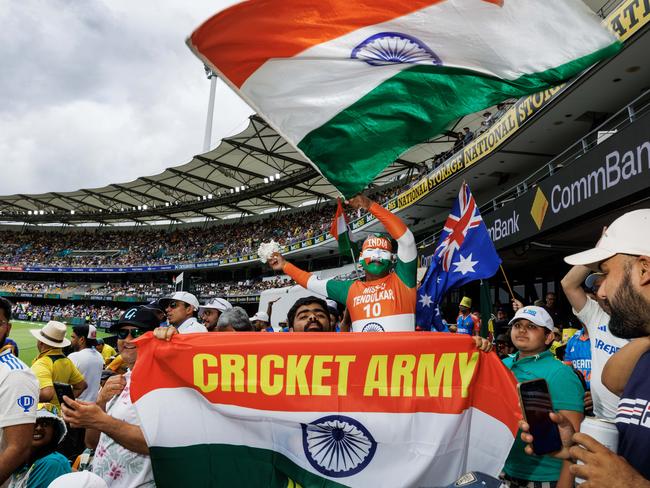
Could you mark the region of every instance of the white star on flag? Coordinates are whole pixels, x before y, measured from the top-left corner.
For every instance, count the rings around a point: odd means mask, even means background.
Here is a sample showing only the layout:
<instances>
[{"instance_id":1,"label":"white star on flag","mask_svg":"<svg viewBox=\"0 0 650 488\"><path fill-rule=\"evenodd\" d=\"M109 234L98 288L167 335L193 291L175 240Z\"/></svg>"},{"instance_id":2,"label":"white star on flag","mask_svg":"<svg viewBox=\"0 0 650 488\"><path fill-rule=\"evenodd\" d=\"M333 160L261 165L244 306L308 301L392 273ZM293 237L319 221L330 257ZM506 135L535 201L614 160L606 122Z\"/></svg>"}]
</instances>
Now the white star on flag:
<instances>
[{"instance_id":1,"label":"white star on flag","mask_svg":"<svg viewBox=\"0 0 650 488\"><path fill-rule=\"evenodd\" d=\"M423 294L422 296L421 294L421 299L419 300L423 307L430 307L432 303L431 296L427 295L428 294Z\"/></svg>"},{"instance_id":2,"label":"white star on flag","mask_svg":"<svg viewBox=\"0 0 650 488\"><path fill-rule=\"evenodd\" d=\"M453 263L456 268L453 272L460 272L464 275L470 272L475 272L474 266L480 261L472 261L472 256L471 252L467 258L463 257L463 255L459 253L460 261Z\"/></svg>"}]
</instances>

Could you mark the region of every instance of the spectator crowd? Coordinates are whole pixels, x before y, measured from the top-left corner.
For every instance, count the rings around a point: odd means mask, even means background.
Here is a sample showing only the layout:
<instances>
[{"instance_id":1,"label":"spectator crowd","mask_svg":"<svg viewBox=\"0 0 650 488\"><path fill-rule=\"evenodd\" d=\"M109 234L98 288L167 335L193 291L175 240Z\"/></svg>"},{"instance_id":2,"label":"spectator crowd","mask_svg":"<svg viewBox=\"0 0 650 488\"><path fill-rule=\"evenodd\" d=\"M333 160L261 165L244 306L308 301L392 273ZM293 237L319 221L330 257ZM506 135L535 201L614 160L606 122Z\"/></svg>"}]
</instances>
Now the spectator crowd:
<instances>
[{"instance_id":1,"label":"spectator crowd","mask_svg":"<svg viewBox=\"0 0 650 488\"><path fill-rule=\"evenodd\" d=\"M541 300L528 305L512 297L512 303L495 309L494 316L481 317L469 296L459 301L457 318L448 322L449 332L471 336L477 348L487 355L494 346L504 365L503 374L512 374L520 386L542 380L549 403L546 407L537 395L533 408L542 408L552 423L541 430L523 420L504 466L496 466L504 485L514 488L570 488L584 480L589 488L650 487L650 380L647 374L650 363L650 208L624 214L607 227L594 248L564 258L570 267L561 282L563 295L571 306L571 312L560 310L556 293L549 293ZM51 481L85 471L100 487L154 486L154 480L148 447L129 395L131 372L137 361L137 350L132 341L150 330L158 340L171 340L175 334L224 332L275 333L270 325L273 305L251 317L222 297L212 297L201 302L191 293L179 291L125 311L111 327L117 338L117 351L98 339L93 324L70 328L52 319L41 329L31 330L39 352L30 369L20 361L11 338L11 320L16 312L24 312L30 304L13 304L0 297L0 410L2 442L0 446L0 484L8 480L11 488L22 486L47 487ZM341 303L312 296L298 298L283 318L288 333L318 332L347 333L350 329L349 313ZM271 266L310 281L309 277L275 253ZM544 451L540 439L550 431L557 433L556 444ZM366 283L384 279L380 268L366 268ZM391 262L389 250L367 249L368 255ZM478 337L483 320L490 322L491 339ZM363 245L390 245L373 235ZM344 285L340 283L325 289L328 296ZM397 260L405 258L398 247Z\"/></svg>"}]
</instances>

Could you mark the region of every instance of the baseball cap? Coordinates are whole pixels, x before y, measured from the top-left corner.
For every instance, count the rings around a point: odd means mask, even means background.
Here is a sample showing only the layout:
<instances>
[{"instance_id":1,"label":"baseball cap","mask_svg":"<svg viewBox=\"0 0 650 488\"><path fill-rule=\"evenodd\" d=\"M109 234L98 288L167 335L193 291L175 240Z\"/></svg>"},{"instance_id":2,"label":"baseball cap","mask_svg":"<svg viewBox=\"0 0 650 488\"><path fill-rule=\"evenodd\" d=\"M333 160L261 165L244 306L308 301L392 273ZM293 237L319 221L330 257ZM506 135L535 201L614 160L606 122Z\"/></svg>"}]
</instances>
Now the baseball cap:
<instances>
[{"instance_id":1,"label":"baseball cap","mask_svg":"<svg viewBox=\"0 0 650 488\"><path fill-rule=\"evenodd\" d=\"M163 308L163 310L167 307L170 302L175 301L181 301L190 305L191 305L197 312L200 306L198 299L192 294L188 292L181 291L177 291L170 296L162 298L158 300L159 305Z\"/></svg>"},{"instance_id":2,"label":"baseball cap","mask_svg":"<svg viewBox=\"0 0 650 488\"><path fill-rule=\"evenodd\" d=\"M641 209L626 213L618 218L607 228L594 248L565 257L564 261L571 265L585 265L596 271L599 271L599 264L617 254L642 255L650 255L650 209Z\"/></svg>"},{"instance_id":3,"label":"baseball cap","mask_svg":"<svg viewBox=\"0 0 650 488\"><path fill-rule=\"evenodd\" d=\"M594 288L595 283L598 278L604 277L603 273L597 272L599 273L591 273L585 280L585 286L590 290Z\"/></svg>"},{"instance_id":4,"label":"baseball cap","mask_svg":"<svg viewBox=\"0 0 650 488\"><path fill-rule=\"evenodd\" d=\"M161 324L155 312L143 306L142 306L129 309L123 313L117 323L111 326L110 330L115 331L124 325L132 325L139 328L144 329L152 330L156 328Z\"/></svg>"},{"instance_id":5,"label":"baseball cap","mask_svg":"<svg viewBox=\"0 0 650 488\"><path fill-rule=\"evenodd\" d=\"M156 311L164 313L164 310L160 304L158 300L152 300L146 304L142 305L142 307L155 311Z\"/></svg>"},{"instance_id":6,"label":"baseball cap","mask_svg":"<svg viewBox=\"0 0 650 488\"><path fill-rule=\"evenodd\" d=\"M200 312L206 309L213 309L218 310L222 312L229 309L233 308L230 302L222 298L215 297L209 300L204 304L199 307L199 312Z\"/></svg>"},{"instance_id":7,"label":"baseball cap","mask_svg":"<svg viewBox=\"0 0 650 488\"><path fill-rule=\"evenodd\" d=\"M85 337L89 346L94 346L97 342L96 326L89 324L85 325L75 326L72 329L77 336L81 337Z\"/></svg>"},{"instance_id":8,"label":"baseball cap","mask_svg":"<svg viewBox=\"0 0 650 488\"><path fill-rule=\"evenodd\" d=\"M517 310L514 317L509 322L509 326L521 319L526 319L537 326L546 328L551 331L554 331L554 325L553 320L549 314L544 308L536 306L526 306Z\"/></svg>"},{"instance_id":9,"label":"baseball cap","mask_svg":"<svg viewBox=\"0 0 650 488\"><path fill-rule=\"evenodd\" d=\"M500 480L484 473L475 471L467 473L462 476L452 484L446 486L445 488L457 488L461 487L470 488L470 487L477 488L506 488L506 485Z\"/></svg>"},{"instance_id":10,"label":"baseball cap","mask_svg":"<svg viewBox=\"0 0 650 488\"><path fill-rule=\"evenodd\" d=\"M250 318L251 322L258 320L264 322L270 322L270 319L268 314L264 312L257 312L254 316Z\"/></svg>"}]
</instances>

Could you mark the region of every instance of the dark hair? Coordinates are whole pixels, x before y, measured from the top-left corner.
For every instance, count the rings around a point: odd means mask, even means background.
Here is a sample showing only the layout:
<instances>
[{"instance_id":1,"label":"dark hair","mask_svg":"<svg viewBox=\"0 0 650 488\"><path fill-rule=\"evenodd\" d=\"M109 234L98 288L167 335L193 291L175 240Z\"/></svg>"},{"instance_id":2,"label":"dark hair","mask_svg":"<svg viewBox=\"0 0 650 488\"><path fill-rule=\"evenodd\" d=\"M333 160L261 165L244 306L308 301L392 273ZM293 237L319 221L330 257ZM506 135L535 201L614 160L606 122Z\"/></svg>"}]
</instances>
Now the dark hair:
<instances>
[{"instance_id":1,"label":"dark hair","mask_svg":"<svg viewBox=\"0 0 650 488\"><path fill-rule=\"evenodd\" d=\"M293 328L294 321L296 313L301 306L308 305L315 303L321 306L324 311L329 314L329 308L324 300L315 296L310 296L299 298L289 310L287 314L287 323L288 327Z\"/></svg>"},{"instance_id":2,"label":"dark hair","mask_svg":"<svg viewBox=\"0 0 650 488\"><path fill-rule=\"evenodd\" d=\"M11 320L12 314L12 303L7 299L3 297L0 297L0 308L4 313L5 317L7 321Z\"/></svg>"},{"instance_id":3,"label":"dark hair","mask_svg":"<svg viewBox=\"0 0 650 488\"><path fill-rule=\"evenodd\" d=\"M79 337L82 337L86 339L86 345L90 347L94 347L97 343L96 339L92 339L88 338L89 332L89 325L79 325L72 328L73 332Z\"/></svg>"}]
</instances>

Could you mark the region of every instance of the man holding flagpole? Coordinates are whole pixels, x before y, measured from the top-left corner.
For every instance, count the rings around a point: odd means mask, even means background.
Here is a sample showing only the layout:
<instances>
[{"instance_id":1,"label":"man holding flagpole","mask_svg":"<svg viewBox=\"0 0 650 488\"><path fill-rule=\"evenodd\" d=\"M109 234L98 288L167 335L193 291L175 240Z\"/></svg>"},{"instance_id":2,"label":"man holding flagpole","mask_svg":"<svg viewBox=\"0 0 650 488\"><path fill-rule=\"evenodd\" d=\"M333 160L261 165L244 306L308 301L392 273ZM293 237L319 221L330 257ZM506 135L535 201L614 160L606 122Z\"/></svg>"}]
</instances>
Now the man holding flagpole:
<instances>
[{"instance_id":1,"label":"man holding flagpole","mask_svg":"<svg viewBox=\"0 0 650 488\"><path fill-rule=\"evenodd\" d=\"M384 226L392 238L397 241L398 248L395 254L390 239L383 236L371 235L364 241L359 259L366 274L366 280L322 280L310 273L302 270L287 261L278 253L274 253L268 262L274 270L286 273L302 286L321 295L326 296L346 305L351 316L352 332L414 331L415 327L415 314L417 251L414 236L401 219L364 195L359 194L347 202L355 209L363 208L373 214Z\"/></svg>"}]
</instances>

